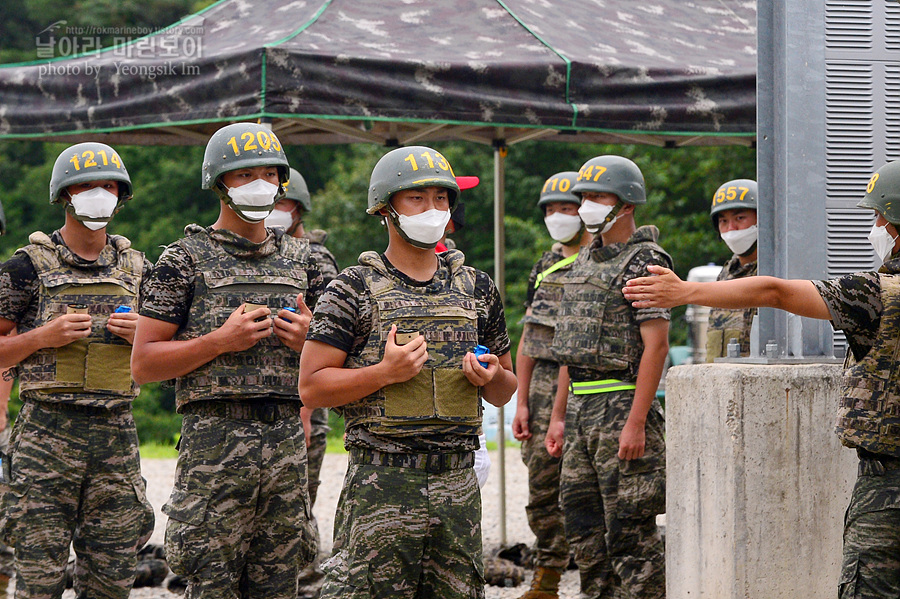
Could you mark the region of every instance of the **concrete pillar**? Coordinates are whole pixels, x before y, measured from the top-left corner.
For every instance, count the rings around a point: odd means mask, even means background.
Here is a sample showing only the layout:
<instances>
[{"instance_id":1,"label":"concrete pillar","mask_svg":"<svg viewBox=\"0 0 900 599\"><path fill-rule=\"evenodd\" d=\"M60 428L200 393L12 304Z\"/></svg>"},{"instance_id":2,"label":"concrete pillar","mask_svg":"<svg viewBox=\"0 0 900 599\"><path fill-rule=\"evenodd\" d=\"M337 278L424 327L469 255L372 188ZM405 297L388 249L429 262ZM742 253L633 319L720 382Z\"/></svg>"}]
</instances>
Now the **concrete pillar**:
<instances>
[{"instance_id":1,"label":"concrete pillar","mask_svg":"<svg viewBox=\"0 0 900 599\"><path fill-rule=\"evenodd\" d=\"M667 599L835 599L840 570L843 517L856 476L856 452L841 446L833 431L842 367L833 364L758 365L717 363L670 368L666 381L667 489Z\"/></svg>"}]
</instances>

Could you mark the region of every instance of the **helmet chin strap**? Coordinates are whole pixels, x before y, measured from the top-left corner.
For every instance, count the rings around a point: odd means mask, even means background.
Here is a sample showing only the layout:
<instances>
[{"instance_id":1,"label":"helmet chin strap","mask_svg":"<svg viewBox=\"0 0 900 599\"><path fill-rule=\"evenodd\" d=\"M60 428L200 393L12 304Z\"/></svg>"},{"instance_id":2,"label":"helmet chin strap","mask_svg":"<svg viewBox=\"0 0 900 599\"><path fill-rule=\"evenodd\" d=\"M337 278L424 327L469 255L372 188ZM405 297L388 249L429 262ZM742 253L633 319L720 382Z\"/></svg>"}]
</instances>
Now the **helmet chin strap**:
<instances>
[{"instance_id":1,"label":"helmet chin strap","mask_svg":"<svg viewBox=\"0 0 900 599\"><path fill-rule=\"evenodd\" d=\"M390 204L389 202L387 205L388 210L388 214L386 218L389 218L394 228L403 240L415 247L422 249L434 249L438 243L428 244L410 238L402 228L399 223L399 216Z\"/></svg>"},{"instance_id":2,"label":"helmet chin strap","mask_svg":"<svg viewBox=\"0 0 900 599\"><path fill-rule=\"evenodd\" d=\"M613 221L624 206L624 203L620 198L603 222L593 226L586 226L587 230L592 234L596 234L604 229L606 225Z\"/></svg>"},{"instance_id":3,"label":"helmet chin strap","mask_svg":"<svg viewBox=\"0 0 900 599\"><path fill-rule=\"evenodd\" d=\"M577 233L567 242L561 242L564 246L569 247L576 247L580 245L583 234L586 229L586 225L582 222L581 226Z\"/></svg>"},{"instance_id":4,"label":"helmet chin strap","mask_svg":"<svg viewBox=\"0 0 900 599\"><path fill-rule=\"evenodd\" d=\"M740 254L739 253L739 257L747 257L753 254L757 249L757 243L759 242L754 242L749 250L744 253Z\"/></svg>"}]
</instances>

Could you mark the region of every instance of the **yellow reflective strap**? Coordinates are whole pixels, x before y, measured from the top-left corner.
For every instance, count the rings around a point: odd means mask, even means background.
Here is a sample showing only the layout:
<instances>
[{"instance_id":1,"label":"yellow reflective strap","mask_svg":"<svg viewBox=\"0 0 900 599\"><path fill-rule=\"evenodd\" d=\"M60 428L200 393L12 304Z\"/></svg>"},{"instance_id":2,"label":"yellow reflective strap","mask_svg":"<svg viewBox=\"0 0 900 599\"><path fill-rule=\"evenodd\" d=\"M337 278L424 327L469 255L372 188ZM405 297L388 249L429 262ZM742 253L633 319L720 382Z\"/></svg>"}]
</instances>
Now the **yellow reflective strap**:
<instances>
[{"instance_id":1,"label":"yellow reflective strap","mask_svg":"<svg viewBox=\"0 0 900 599\"><path fill-rule=\"evenodd\" d=\"M574 395L582 395L604 393L618 391L632 390L636 389L635 383L629 383L615 379L603 379L605 380L594 381L572 382L571 387Z\"/></svg>"},{"instance_id":2,"label":"yellow reflective strap","mask_svg":"<svg viewBox=\"0 0 900 599\"><path fill-rule=\"evenodd\" d=\"M575 261L578 257L578 253L559 261L544 271L538 274L534 287L536 289L538 288L542 281L546 276L567 265Z\"/></svg>"}]
</instances>

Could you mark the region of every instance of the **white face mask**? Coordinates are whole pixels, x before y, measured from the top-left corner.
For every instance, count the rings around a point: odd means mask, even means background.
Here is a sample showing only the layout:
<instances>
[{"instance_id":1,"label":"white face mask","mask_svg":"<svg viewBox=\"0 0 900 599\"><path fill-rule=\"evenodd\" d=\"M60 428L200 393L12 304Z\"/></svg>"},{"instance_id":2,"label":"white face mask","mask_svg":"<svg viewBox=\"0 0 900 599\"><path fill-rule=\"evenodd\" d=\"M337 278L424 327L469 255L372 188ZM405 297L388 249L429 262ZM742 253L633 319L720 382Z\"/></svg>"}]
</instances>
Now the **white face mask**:
<instances>
[{"instance_id":1,"label":"white face mask","mask_svg":"<svg viewBox=\"0 0 900 599\"><path fill-rule=\"evenodd\" d=\"M582 222L579 216L557 212L546 217L544 220L550 235L554 240L564 243L571 241L581 230L582 226Z\"/></svg>"},{"instance_id":2,"label":"white face mask","mask_svg":"<svg viewBox=\"0 0 900 599\"><path fill-rule=\"evenodd\" d=\"M261 179L256 179L251 182L242 186L229 188L228 195L231 199L230 205L242 220L251 223L256 223L264 220L272 211L276 202L275 197L278 191L278 186Z\"/></svg>"},{"instance_id":3,"label":"white face mask","mask_svg":"<svg viewBox=\"0 0 900 599\"><path fill-rule=\"evenodd\" d=\"M83 225L91 230L98 230L107 226L118 204L118 197L114 194L101 187L96 187L71 196L71 204L74 215Z\"/></svg>"},{"instance_id":4,"label":"white face mask","mask_svg":"<svg viewBox=\"0 0 900 599\"><path fill-rule=\"evenodd\" d=\"M581 205L578 211L582 221L584 222L588 230L592 233L596 233L599 227L615 207L588 200L586 200ZM617 215L598 232L606 234L620 216Z\"/></svg>"},{"instance_id":5,"label":"white face mask","mask_svg":"<svg viewBox=\"0 0 900 599\"><path fill-rule=\"evenodd\" d=\"M889 258L893 252L894 245L897 238L892 236L886 229L886 226L878 226L874 224L867 237L873 248L875 253L883 262Z\"/></svg>"},{"instance_id":6,"label":"white face mask","mask_svg":"<svg viewBox=\"0 0 900 599\"><path fill-rule=\"evenodd\" d=\"M447 225L452 215L449 210L445 211L434 209L412 216L398 215L399 228L412 240L424 245L434 247L445 234Z\"/></svg>"},{"instance_id":7,"label":"white face mask","mask_svg":"<svg viewBox=\"0 0 900 599\"><path fill-rule=\"evenodd\" d=\"M722 239L732 252L740 256L748 252L758 240L758 225L753 225L744 229L725 232L720 234Z\"/></svg>"},{"instance_id":8,"label":"white face mask","mask_svg":"<svg viewBox=\"0 0 900 599\"><path fill-rule=\"evenodd\" d=\"M291 212L276 209L271 212L271 214L265 218L265 226L270 228L275 227L281 227L288 231L293 223L293 213Z\"/></svg>"}]
</instances>

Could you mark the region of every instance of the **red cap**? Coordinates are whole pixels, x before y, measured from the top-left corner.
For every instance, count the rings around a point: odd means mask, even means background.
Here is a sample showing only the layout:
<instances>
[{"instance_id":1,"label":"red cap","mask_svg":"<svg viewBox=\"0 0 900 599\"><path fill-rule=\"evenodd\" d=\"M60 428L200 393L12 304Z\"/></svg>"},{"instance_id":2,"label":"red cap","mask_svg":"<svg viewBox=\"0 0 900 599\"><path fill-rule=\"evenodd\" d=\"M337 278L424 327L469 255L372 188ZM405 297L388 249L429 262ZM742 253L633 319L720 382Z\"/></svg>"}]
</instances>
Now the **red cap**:
<instances>
[{"instance_id":1,"label":"red cap","mask_svg":"<svg viewBox=\"0 0 900 599\"><path fill-rule=\"evenodd\" d=\"M479 177L475 176L456 176L456 181L461 191L473 188L477 186L480 182Z\"/></svg>"}]
</instances>

